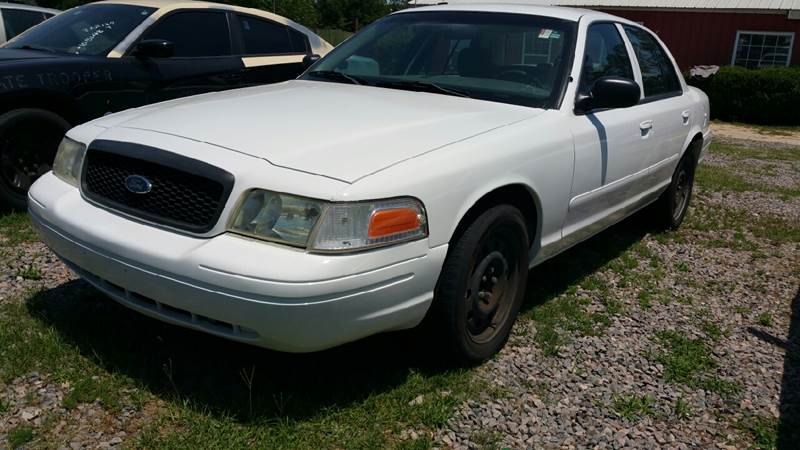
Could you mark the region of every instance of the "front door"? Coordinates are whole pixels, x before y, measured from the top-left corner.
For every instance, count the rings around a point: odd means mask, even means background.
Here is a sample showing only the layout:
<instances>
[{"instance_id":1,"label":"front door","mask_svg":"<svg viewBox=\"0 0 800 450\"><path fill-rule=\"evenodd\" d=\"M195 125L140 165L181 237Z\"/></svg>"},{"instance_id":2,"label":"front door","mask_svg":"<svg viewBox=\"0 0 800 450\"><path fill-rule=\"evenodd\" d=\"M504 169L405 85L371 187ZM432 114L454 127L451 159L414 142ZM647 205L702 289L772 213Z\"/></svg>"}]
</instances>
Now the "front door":
<instances>
[{"instance_id":1,"label":"front door","mask_svg":"<svg viewBox=\"0 0 800 450\"><path fill-rule=\"evenodd\" d=\"M214 91L224 90L241 86L242 78L242 63L241 58L233 56L231 35L226 12L211 10L194 10L190 11L178 11L162 18L142 35L142 39L161 39L171 42L174 46L174 56L167 58L146 58L138 61L151 72L154 80L148 92L148 98L150 103Z\"/></svg>"},{"instance_id":2,"label":"front door","mask_svg":"<svg viewBox=\"0 0 800 450\"><path fill-rule=\"evenodd\" d=\"M647 150L658 145L655 135L653 117L649 116L646 106L641 104L627 108L589 111L585 114L576 114L573 118L571 129L575 139L575 166L570 204L563 233L564 237L580 231L578 238L596 232L588 226L602 227L622 214L642 188L646 172ZM588 93L597 79L608 76L622 77L638 81L634 73L630 50L623 39L621 27L611 22L600 22L589 25L578 93Z\"/></svg>"}]
</instances>

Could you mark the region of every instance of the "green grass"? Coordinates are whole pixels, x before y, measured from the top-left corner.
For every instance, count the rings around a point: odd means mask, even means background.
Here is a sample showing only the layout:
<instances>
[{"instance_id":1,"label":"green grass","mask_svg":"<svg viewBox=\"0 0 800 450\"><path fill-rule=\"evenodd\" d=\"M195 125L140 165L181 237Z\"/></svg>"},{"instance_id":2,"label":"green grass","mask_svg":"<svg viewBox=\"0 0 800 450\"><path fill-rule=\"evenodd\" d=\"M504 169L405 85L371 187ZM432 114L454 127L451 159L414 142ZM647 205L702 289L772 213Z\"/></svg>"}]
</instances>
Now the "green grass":
<instances>
[{"instance_id":1,"label":"green grass","mask_svg":"<svg viewBox=\"0 0 800 450\"><path fill-rule=\"evenodd\" d=\"M75 281L49 292L31 292L25 302L11 302L0 306L0 384L35 371L46 374L52 382L71 385L62 403L68 410L99 399L101 408L112 412L125 408L141 409L162 399L164 403L131 443L131 448L378 448L391 447L430 448L430 435L448 421L457 405L486 391L470 370L442 363L424 337L410 332L383 335L326 352L307 355L293 355L271 352L163 324L122 308ZM404 429L416 429L420 439L400 440ZM243 382L242 371L252 375L250 384Z\"/></svg>"},{"instance_id":2,"label":"green grass","mask_svg":"<svg viewBox=\"0 0 800 450\"><path fill-rule=\"evenodd\" d=\"M91 378L83 378L78 381L72 389L64 396L63 403L64 407L68 409L73 409L82 403L91 403L98 399L104 408L114 411L119 411L121 406L119 397L113 389L113 384L101 381Z\"/></svg>"},{"instance_id":3,"label":"green grass","mask_svg":"<svg viewBox=\"0 0 800 450\"><path fill-rule=\"evenodd\" d=\"M673 412L674 416L681 420L687 419L695 413L689 403L685 401L682 397L678 397L675 402L673 408Z\"/></svg>"},{"instance_id":4,"label":"green grass","mask_svg":"<svg viewBox=\"0 0 800 450\"><path fill-rule=\"evenodd\" d=\"M775 244L788 243L800 243L800 228L783 219L765 214L755 217L747 212L733 208L725 208L700 201L693 203L694 210L686 219L684 226L695 231L706 232L716 232L720 230L729 230L743 234L747 233L756 237L765 239Z\"/></svg>"},{"instance_id":5,"label":"green grass","mask_svg":"<svg viewBox=\"0 0 800 450\"><path fill-rule=\"evenodd\" d=\"M609 323L607 316L597 313L590 313L585 310L590 300L567 295L553 300L536 307L529 313L529 317L535 322L536 330L534 341L546 356L556 356L560 347L569 341L568 333L572 332L582 335L598 335Z\"/></svg>"},{"instance_id":6,"label":"green grass","mask_svg":"<svg viewBox=\"0 0 800 450\"><path fill-rule=\"evenodd\" d=\"M10 407L6 402L1 399L0 400L0 413L2 413L7 412L10 408Z\"/></svg>"},{"instance_id":7,"label":"green grass","mask_svg":"<svg viewBox=\"0 0 800 450\"><path fill-rule=\"evenodd\" d=\"M5 213L0 216L0 235L3 239L0 242L0 247L10 248L23 243L32 242L36 241L38 237L26 213Z\"/></svg>"},{"instance_id":8,"label":"green grass","mask_svg":"<svg viewBox=\"0 0 800 450\"><path fill-rule=\"evenodd\" d=\"M753 442L753 448L761 450L777 449L778 440L779 424L778 419L770 417L756 416L748 416L735 422L733 426L741 431L747 433L751 438Z\"/></svg>"},{"instance_id":9,"label":"green grass","mask_svg":"<svg viewBox=\"0 0 800 450\"><path fill-rule=\"evenodd\" d=\"M752 159L772 162L781 161L800 162L800 152L796 149L788 149L757 145L747 146L738 145L721 142L713 142L710 148L710 152L724 155L738 159Z\"/></svg>"},{"instance_id":10,"label":"green grass","mask_svg":"<svg viewBox=\"0 0 800 450\"><path fill-rule=\"evenodd\" d=\"M17 270L16 276L21 277L26 280L41 280L43 276L42 272L36 267L32 265L30 265Z\"/></svg>"},{"instance_id":11,"label":"green grass","mask_svg":"<svg viewBox=\"0 0 800 450\"><path fill-rule=\"evenodd\" d=\"M695 389L702 389L716 393L725 399L730 398L740 392L741 388L738 384L721 379L715 376L714 372L718 365L712 356L709 346L701 338L691 339L675 331L661 331L656 334L656 341L663 347L663 351L653 355L653 359L664 366L664 377L666 381L683 384Z\"/></svg>"},{"instance_id":12,"label":"green grass","mask_svg":"<svg viewBox=\"0 0 800 450\"><path fill-rule=\"evenodd\" d=\"M17 448L22 446L28 443L33 440L35 436L33 428L25 425L21 425L9 430L8 435L8 441L12 448Z\"/></svg>"},{"instance_id":13,"label":"green grass","mask_svg":"<svg viewBox=\"0 0 800 450\"><path fill-rule=\"evenodd\" d=\"M771 314L767 312L766 312L759 314L759 315L757 319L759 324L766 327L769 327L773 325L773 319Z\"/></svg>"},{"instance_id":14,"label":"green grass","mask_svg":"<svg viewBox=\"0 0 800 450\"><path fill-rule=\"evenodd\" d=\"M655 399L651 394L644 395L616 395L612 397L611 409L621 418L631 421L637 420L643 417L648 416L652 417L656 415L655 404Z\"/></svg>"},{"instance_id":15,"label":"green grass","mask_svg":"<svg viewBox=\"0 0 800 450\"><path fill-rule=\"evenodd\" d=\"M729 335L729 331L723 328L717 324L713 322L706 320L701 320L700 327L704 334L713 340L717 341Z\"/></svg>"},{"instance_id":16,"label":"green grass","mask_svg":"<svg viewBox=\"0 0 800 450\"><path fill-rule=\"evenodd\" d=\"M764 183L756 183L748 180L734 173L729 168L706 164L702 164L697 168L696 175L696 180L698 184L711 191L727 192L736 192L738 193L751 191L755 192L774 193L786 198L791 198L800 196L800 186L790 187L780 186L776 186Z\"/></svg>"}]
</instances>

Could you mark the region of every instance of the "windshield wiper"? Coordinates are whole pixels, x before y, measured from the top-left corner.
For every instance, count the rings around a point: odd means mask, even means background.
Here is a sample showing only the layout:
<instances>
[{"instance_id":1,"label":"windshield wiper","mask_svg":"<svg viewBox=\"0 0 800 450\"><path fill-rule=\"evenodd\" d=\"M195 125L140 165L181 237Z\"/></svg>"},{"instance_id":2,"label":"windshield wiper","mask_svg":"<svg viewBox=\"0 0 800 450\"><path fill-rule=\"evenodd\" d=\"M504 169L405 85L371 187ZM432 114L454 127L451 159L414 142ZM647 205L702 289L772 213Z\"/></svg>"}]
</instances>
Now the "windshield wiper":
<instances>
[{"instance_id":1,"label":"windshield wiper","mask_svg":"<svg viewBox=\"0 0 800 450\"><path fill-rule=\"evenodd\" d=\"M467 98L473 98L468 94L461 90L445 87L435 83L417 80L382 80L374 84L377 86L401 89L424 92L436 93Z\"/></svg>"},{"instance_id":2,"label":"windshield wiper","mask_svg":"<svg viewBox=\"0 0 800 450\"><path fill-rule=\"evenodd\" d=\"M357 85L361 85L366 84L363 80L357 77L340 72L336 71L328 70L318 70L307 73L309 75L315 77L328 79L335 81L345 81Z\"/></svg>"}]
</instances>

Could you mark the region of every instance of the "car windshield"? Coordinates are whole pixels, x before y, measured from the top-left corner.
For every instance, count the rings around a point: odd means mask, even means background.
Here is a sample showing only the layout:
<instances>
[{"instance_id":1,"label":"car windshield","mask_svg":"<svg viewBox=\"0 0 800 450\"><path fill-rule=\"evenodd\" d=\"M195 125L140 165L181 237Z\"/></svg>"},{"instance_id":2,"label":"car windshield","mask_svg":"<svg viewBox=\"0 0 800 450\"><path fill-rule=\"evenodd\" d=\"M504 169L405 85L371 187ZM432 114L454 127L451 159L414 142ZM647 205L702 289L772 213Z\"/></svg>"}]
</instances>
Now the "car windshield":
<instances>
[{"instance_id":1,"label":"car windshield","mask_svg":"<svg viewBox=\"0 0 800 450\"><path fill-rule=\"evenodd\" d=\"M556 108L560 102L572 57L576 23L553 18L518 14L442 11L401 13L389 16L367 28L342 44L315 65L304 75L304 79L367 85L398 89L413 90L542 108Z\"/></svg>"},{"instance_id":2,"label":"car windshield","mask_svg":"<svg viewBox=\"0 0 800 450\"><path fill-rule=\"evenodd\" d=\"M154 12L155 8L113 4L92 4L71 9L27 31L5 45L5 48L29 49L63 53L90 55L104 55L110 51L137 26Z\"/></svg>"}]
</instances>

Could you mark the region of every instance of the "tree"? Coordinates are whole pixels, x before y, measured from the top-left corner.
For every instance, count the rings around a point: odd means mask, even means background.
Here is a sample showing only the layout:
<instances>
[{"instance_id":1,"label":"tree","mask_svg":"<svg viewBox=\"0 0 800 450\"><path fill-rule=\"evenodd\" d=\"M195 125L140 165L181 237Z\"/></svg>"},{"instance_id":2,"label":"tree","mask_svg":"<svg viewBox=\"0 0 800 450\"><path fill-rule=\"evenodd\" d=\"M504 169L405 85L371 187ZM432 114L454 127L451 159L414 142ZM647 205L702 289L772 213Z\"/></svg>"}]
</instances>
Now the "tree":
<instances>
[{"instance_id":1,"label":"tree","mask_svg":"<svg viewBox=\"0 0 800 450\"><path fill-rule=\"evenodd\" d=\"M318 0L317 3L320 15L321 27L334 28L350 31L355 31L369 24L392 11L391 5L404 2L381 0Z\"/></svg>"}]
</instances>

